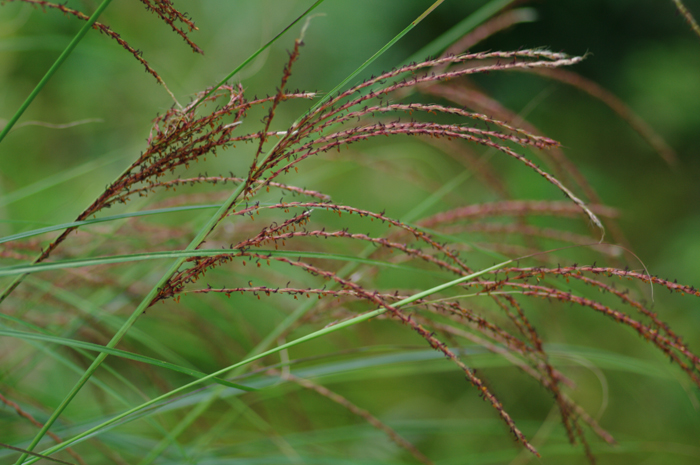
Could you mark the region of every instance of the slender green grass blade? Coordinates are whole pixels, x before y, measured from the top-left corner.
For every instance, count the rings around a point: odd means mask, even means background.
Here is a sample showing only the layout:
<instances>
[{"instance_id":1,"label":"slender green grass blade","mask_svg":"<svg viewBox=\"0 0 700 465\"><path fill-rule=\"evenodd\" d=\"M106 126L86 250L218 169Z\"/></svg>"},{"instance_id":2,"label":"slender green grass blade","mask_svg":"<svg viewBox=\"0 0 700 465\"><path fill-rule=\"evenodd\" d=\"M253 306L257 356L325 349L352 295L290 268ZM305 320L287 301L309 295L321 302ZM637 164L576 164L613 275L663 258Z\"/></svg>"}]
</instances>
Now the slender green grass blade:
<instances>
[{"instance_id":1,"label":"slender green grass blade","mask_svg":"<svg viewBox=\"0 0 700 465\"><path fill-rule=\"evenodd\" d=\"M186 258L178 258L136 308L109 342L106 347L111 348L115 347L139 317L148 307L160 289L180 267L184 262ZM44 436L49 429L97 369L107 356L103 351L97 357L55 410L26 449L32 450ZM245 184L240 184L230 196L226 203L222 205L195 237L185 250L190 251L195 250L202 242L206 236L225 216L230 206L236 201L243 191ZM27 457L21 457L15 464L20 465Z\"/></svg>"},{"instance_id":2,"label":"slender green grass blade","mask_svg":"<svg viewBox=\"0 0 700 465\"><path fill-rule=\"evenodd\" d=\"M281 363L268 367L281 369L286 366L291 368L294 375L301 378L319 380L325 384L355 382L369 382L378 378L389 377L395 379L402 376L419 375L452 371L452 365L436 363L445 360L443 353L421 348L401 347L388 354L372 355L370 352L377 347L362 347L361 356L348 360L342 357L345 354L329 353L320 358L333 358L332 362L320 363L306 367L296 367L309 361L300 359L287 364ZM626 373L661 379L674 380L674 374L663 365L612 352L573 345L545 344L544 348L552 357L552 361L556 367L570 366L581 367L580 359L584 359L602 370ZM469 357L471 368L513 367L512 362L479 346L469 346L453 350L457 355ZM240 382L245 381L246 385L261 390L266 390L266 398L271 398L274 394L268 389L280 384L280 379L273 376L249 374L235 379ZM203 390L186 396L159 408L160 413L169 412L197 404L210 395ZM240 395L239 391L228 391L215 398ZM279 389L279 395L283 395L287 389Z\"/></svg>"},{"instance_id":3,"label":"slender green grass blade","mask_svg":"<svg viewBox=\"0 0 700 465\"><path fill-rule=\"evenodd\" d=\"M281 31L273 38L255 52L237 67L223 79L206 94L195 103L192 108L194 110L203 101L215 92L230 79L251 62L259 55L273 44L291 28L326 0L318 0L313 4L297 18Z\"/></svg>"},{"instance_id":4,"label":"slender green grass blade","mask_svg":"<svg viewBox=\"0 0 700 465\"><path fill-rule=\"evenodd\" d=\"M0 238L0 244L12 241L19 240L51 232L64 230L70 228L90 225L124 219L170 213L174 213L187 211L220 208L220 204L204 205L186 206L149 210L110 216L88 220L65 223L24 232Z\"/></svg>"},{"instance_id":5,"label":"slender green grass blade","mask_svg":"<svg viewBox=\"0 0 700 465\"><path fill-rule=\"evenodd\" d=\"M409 223L420 217L423 212L445 195L455 188L462 182L466 181L471 175L466 172L457 176L445 186L432 194L422 202L411 210L404 218L405 223ZM308 303L300 306L282 322L259 343L250 355L253 355L265 349L295 322L310 310L312 304ZM387 44L371 58L349 76L342 82L346 83L358 74L386 50L391 44ZM357 263L350 262L336 274L342 278L346 277L356 269ZM439 6L439 2L437 2L415 21L400 33L401 37L413 27L430 12ZM373 246L367 246L357 257L365 259L374 250ZM483 18L478 21L466 23L471 29L489 16L483 13ZM392 40L391 45L400 39L399 35ZM339 90L344 84L335 87ZM329 98L333 91L326 96ZM335 286L332 282L331 289ZM491 15L499 10L496 9ZM307 114L314 110L312 108ZM313 107L318 108L318 104Z\"/></svg>"},{"instance_id":6,"label":"slender green grass blade","mask_svg":"<svg viewBox=\"0 0 700 465\"><path fill-rule=\"evenodd\" d=\"M217 219L218 214L219 213L225 212L228 207L234 203L240 194L240 190L236 191L238 192L234 192L226 203L221 208L217 214L211 218L211 219L204 228L200 231L200 233L190 245L191 246L196 243L198 243L192 247L194 248L201 242L211 229L217 225L220 220L220 215ZM53 414L50 422L55 421L61 410L72 400L72 396L74 396L80 388L84 382L83 380L88 379L97 367L101 361L99 357L88 370L83 377L83 378L64 401L57 411ZM154 288L144 301L137 309L132 316L110 342L110 344L114 343L115 346L118 341L133 323L137 317L137 313L140 314L140 310L142 305L144 306L148 304L149 298L156 288ZM169 272L161 279L161 282L166 281L177 269L184 261L180 258L173 266ZM437 2L425 13L426 15L441 3L443 2L441 0ZM311 9L307 10L307 12L316 7L322 0L315 3ZM293 342L297 344L309 339L301 339ZM439 288L434 288L433 292L438 292L436 291L445 288L437 287ZM455 281L450 283L446 283L446 285L454 285ZM314 337L319 337L324 335L319 333ZM282 348L278 348L273 350L278 352ZM40 436L46 431L42 431L38 437L40 440ZM34 445L39 441L35 437L35 441ZM422 20L423 16L418 19L418 21ZM285 345L285 347L290 347L292 346ZM360 322L358 320L355 324ZM245 62L241 67L246 64ZM252 60L255 57L251 57ZM264 356L262 353L260 356ZM415 299L420 298L419 296ZM260 358L259 356L255 359ZM227 80L230 76L226 78ZM341 329L339 328L333 330ZM238 71L236 70L234 73ZM277 38L273 39L276 40ZM505 263L511 263L510 262Z\"/></svg>"},{"instance_id":7,"label":"slender green grass blade","mask_svg":"<svg viewBox=\"0 0 700 465\"><path fill-rule=\"evenodd\" d=\"M10 119L0 133L0 142L2 141L36 97L59 68L72 52L78 44L92 27L98 18L111 2L113 0L103 0L93 14L87 21L57 59L17 111Z\"/></svg>"},{"instance_id":8,"label":"slender green grass blade","mask_svg":"<svg viewBox=\"0 0 700 465\"><path fill-rule=\"evenodd\" d=\"M83 368L64 357L57 351L53 350L45 344L31 340L26 340L27 343L35 347L38 351L55 360L66 368L79 376L84 372ZM91 378L88 382L97 387L126 407L131 405L122 394L121 389L114 388L109 384L95 378ZM143 396L142 392L119 372L108 365L104 363L103 368L130 390L140 396ZM33 330L38 333L51 335L49 332L42 328L37 327L23 320L7 315L0 313L0 318L10 321ZM167 437L171 435L157 422L151 418L145 419L154 429ZM84 350L79 348L75 348L76 352L90 359L90 355ZM173 437L173 441L178 449L181 449L181 445Z\"/></svg>"},{"instance_id":9,"label":"slender green grass blade","mask_svg":"<svg viewBox=\"0 0 700 465\"><path fill-rule=\"evenodd\" d=\"M459 23L419 50L409 57L404 63L417 62L424 60L428 57L436 57L453 43L462 37L509 5L515 2L515 0L492 0L467 17Z\"/></svg>"},{"instance_id":10,"label":"slender green grass blade","mask_svg":"<svg viewBox=\"0 0 700 465\"><path fill-rule=\"evenodd\" d=\"M55 262L47 262L34 265L18 265L0 268L0 277L7 276L36 273L44 271L48 271L91 266L132 262L148 260L174 258L183 259L191 257L208 256L214 256L228 253L226 249L199 249L197 250L169 251L124 255L86 259L63 260ZM298 258L310 258L352 262L356 263L395 269L424 272L428 271L382 261L346 255L304 251L285 251L260 249L255 252L271 256L280 256Z\"/></svg>"},{"instance_id":11,"label":"slender green grass blade","mask_svg":"<svg viewBox=\"0 0 700 465\"><path fill-rule=\"evenodd\" d=\"M410 31L434 10L445 0L437 0L417 18L367 60L316 103L307 113L311 113L317 109L354 79L363 71ZM303 116L296 121L298 122Z\"/></svg>"},{"instance_id":12,"label":"slender green grass blade","mask_svg":"<svg viewBox=\"0 0 700 465\"><path fill-rule=\"evenodd\" d=\"M72 444L92 435L97 434L102 430L120 422L127 417L145 410L174 395L185 391L215 377L223 376L231 371L265 357L281 351L335 332L340 330L369 320L386 312L386 309L378 309L373 311L322 329L249 358L173 390L118 415L113 418L55 446L45 450L42 454L47 455L62 450ZM394 307L399 308L429 295L470 280L492 271L503 267L513 262L513 260L509 260L471 274L445 283L419 293L395 303ZM33 463L37 460L29 459L26 464Z\"/></svg>"},{"instance_id":13,"label":"slender green grass blade","mask_svg":"<svg viewBox=\"0 0 700 465\"><path fill-rule=\"evenodd\" d=\"M453 43L465 35L516 0L493 0L483 6L456 25L431 42L402 62L401 65L405 65L412 63L421 62L430 58L435 58L448 47ZM416 89L411 89L403 96L405 97L413 93ZM381 84L377 84L370 89L377 89Z\"/></svg>"},{"instance_id":14,"label":"slender green grass blade","mask_svg":"<svg viewBox=\"0 0 700 465\"><path fill-rule=\"evenodd\" d=\"M107 345L108 348L112 348L119 342L129 329L148 306L157 293L159 288L163 286L184 262L186 258L178 258L137 307L121 328L113 337ZM71 390L37 434L27 449L31 450L35 447L58 417L69 404L107 356L105 353L101 353L90 366L78 382ZM186 250L195 250L209 233L214 229L225 216L231 206L236 202L243 191L244 184L241 184L234 190L226 201L202 228L188 246ZM323 2L325 0L317 0L313 5L269 42L245 61L216 86L204 97L195 103L195 107L218 88L275 41L285 32ZM27 456L22 456L16 463L20 465ZM9 124L5 129L9 131Z\"/></svg>"},{"instance_id":15,"label":"slender green grass blade","mask_svg":"<svg viewBox=\"0 0 700 465\"><path fill-rule=\"evenodd\" d=\"M54 298L78 310L83 316L78 318L74 318L64 332L62 337L69 337L73 335L91 318L95 318L115 331L121 326L122 322L120 318L102 310L102 306L113 300L119 291L109 288L100 290L88 298L84 298L66 289L57 286L33 276L27 278L25 282L33 287L49 294ZM130 339L148 348L162 359L169 360L174 363L191 368L195 368L189 361L163 344L151 335L138 328L132 328L129 334ZM36 332L36 328L31 328Z\"/></svg>"},{"instance_id":16,"label":"slender green grass blade","mask_svg":"<svg viewBox=\"0 0 700 465\"><path fill-rule=\"evenodd\" d=\"M3 447L12 450L24 453L24 454L33 456L39 458L37 459L42 459L57 463L69 465L75 465L70 462L65 461L46 456L39 454L20 448L7 444L0 442L0 447Z\"/></svg>"},{"instance_id":17,"label":"slender green grass blade","mask_svg":"<svg viewBox=\"0 0 700 465\"><path fill-rule=\"evenodd\" d=\"M106 157L86 163L56 174L1 196L0 197L0 207L3 207L26 198L73 179L112 164L126 157L122 156L120 157L114 157L106 158Z\"/></svg>"},{"instance_id":18,"label":"slender green grass blade","mask_svg":"<svg viewBox=\"0 0 700 465\"><path fill-rule=\"evenodd\" d=\"M206 374L195 370L145 356L117 349L107 347L96 344L43 334L37 334L13 330L0 330L0 336L10 337L25 340L31 340L61 345L66 347L79 348L86 350L115 356L147 364L185 374L197 378L203 378ZM255 389L217 378L213 378L214 381L225 386L248 391L254 391Z\"/></svg>"}]
</instances>

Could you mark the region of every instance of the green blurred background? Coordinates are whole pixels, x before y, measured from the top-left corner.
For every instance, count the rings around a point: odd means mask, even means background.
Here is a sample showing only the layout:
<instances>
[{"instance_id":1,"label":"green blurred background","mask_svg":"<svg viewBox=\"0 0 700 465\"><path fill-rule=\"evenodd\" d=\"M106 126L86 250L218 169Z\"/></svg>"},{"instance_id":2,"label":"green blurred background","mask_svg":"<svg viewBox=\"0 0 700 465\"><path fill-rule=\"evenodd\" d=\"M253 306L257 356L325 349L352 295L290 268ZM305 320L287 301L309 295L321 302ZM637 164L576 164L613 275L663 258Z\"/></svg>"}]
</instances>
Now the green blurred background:
<instances>
[{"instance_id":1,"label":"green blurred background","mask_svg":"<svg viewBox=\"0 0 700 465\"><path fill-rule=\"evenodd\" d=\"M670 168L627 124L602 103L576 89L531 75L503 73L480 77L476 82L502 103L517 112L527 108L529 120L550 137L561 141L569 158L580 168L606 204L620 209L622 231L652 273L694 286L700 285L700 167L697 139L700 132L700 40L677 14L671 1L632 0L544 1L520 2L538 12L536 22L518 25L479 44L476 50L506 50L542 46L576 55L591 52L591 56L572 69L617 95L664 137L677 153L678 165ZM61 130L35 126L17 127L0 145L0 233L4 235L71 220L144 148L151 120L171 106L170 98L130 55L111 40L93 31L86 37L20 120L61 124L88 119L100 120ZM179 1L175 5L190 14L200 29L189 36L205 51L204 57L193 53L179 37L137 2L114 2L100 19L122 35L157 70L181 102L220 79L307 8L311 1L276 0L242 1ZM635 444L630 453L603 454L601 463L695 463L700 460L697 391L666 376L653 376L608 371L611 401L601 420L618 438ZM315 13L324 13L311 21L289 88L328 91L433 3L428 1L327 0ZM78 20L13 2L0 7L0 118L8 120L81 25ZM460 435L479 435L491 428L503 432L485 407L459 384L459 373L448 371L428 380L409 378L422 397L406 399L377 383L393 401L388 408L384 400L349 382L341 387L362 405L383 416L403 420L402 402L437 421L434 438L447 437L444 447L457 447ZM485 2L448 0L368 69L366 75L393 67L480 7ZM381 192L381 180L370 184L362 162L347 169L347 175L306 187L333 191L336 200L349 202L358 185L363 187L355 202L369 207L378 195L399 216L426 195L419 190ZM512 384L509 371L493 369L488 378L520 418L527 418L524 429L531 435L548 410L550 400L534 387ZM286 56L301 28L297 27L243 71L240 78L249 95L275 92ZM658 295L655 309L689 339L691 348L700 346L700 306L697 300L674 298ZM603 339L607 348L657 364L662 358L632 335L619 333L585 317L570 324L597 333L581 336L580 341ZM561 198L534 176L518 177L525 169L518 166L509 176L515 192L524 198ZM429 156L431 151L401 142L399 146L371 146L367 153L392 158L395 149L419 158ZM585 387L595 392L581 401L593 411L600 405L594 376ZM292 105L280 110L280 119L292 120L301 109ZM95 2L68 1L67 6L92 11ZM493 200L475 190L465 203ZM441 456L440 440L433 440L426 452ZM690 10L700 17L700 2L687 0ZM459 419L472 414L484 422L463 423ZM483 462L501 463L500 458L483 456ZM565 457L566 463L577 463L578 456ZM451 459L439 463L478 463Z\"/></svg>"}]
</instances>

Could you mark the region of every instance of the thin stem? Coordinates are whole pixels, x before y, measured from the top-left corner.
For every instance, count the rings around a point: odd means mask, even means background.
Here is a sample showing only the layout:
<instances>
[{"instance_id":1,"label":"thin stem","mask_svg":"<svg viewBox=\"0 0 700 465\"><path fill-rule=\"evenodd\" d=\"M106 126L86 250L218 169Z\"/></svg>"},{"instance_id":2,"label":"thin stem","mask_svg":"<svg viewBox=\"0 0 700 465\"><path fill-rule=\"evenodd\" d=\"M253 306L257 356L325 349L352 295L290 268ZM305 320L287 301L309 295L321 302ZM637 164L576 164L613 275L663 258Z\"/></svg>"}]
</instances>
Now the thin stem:
<instances>
[{"instance_id":1,"label":"thin stem","mask_svg":"<svg viewBox=\"0 0 700 465\"><path fill-rule=\"evenodd\" d=\"M68 57L91 28L103 11L105 10L112 0L104 0L101 4L80 30L54 63L17 111L4 127L0 133L0 142L2 141L32 102L53 75Z\"/></svg>"},{"instance_id":2,"label":"thin stem","mask_svg":"<svg viewBox=\"0 0 700 465\"><path fill-rule=\"evenodd\" d=\"M317 0L316 2L285 28L272 39L254 53L231 72L207 93L192 105L190 109L193 111L204 101L214 93L230 79L265 50L280 38L286 32L303 18L305 17L313 10L326 0Z\"/></svg>"},{"instance_id":3,"label":"thin stem","mask_svg":"<svg viewBox=\"0 0 700 465\"><path fill-rule=\"evenodd\" d=\"M700 37L700 27L692 15L684 4L681 0L672 0L676 7L680 13L685 19L690 26L693 31Z\"/></svg>"},{"instance_id":4,"label":"thin stem","mask_svg":"<svg viewBox=\"0 0 700 465\"><path fill-rule=\"evenodd\" d=\"M342 81L333 89L329 92L318 102L303 116L296 121L291 127L295 127L301 119L315 111L335 94L341 90L346 84L358 75L392 46L419 23L445 0L438 0L426 10L416 19L384 46L368 59L359 67Z\"/></svg>"},{"instance_id":5,"label":"thin stem","mask_svg":"<svg viewBox=\"0 0 700 465\"><path fill-rule=\"evenodd\" d=\"M314 339L369 320L386 312L388 308L381 308L324 328L290 342L250 357L244 360L187 384L173 390L118 415L111 419L85 431L78 435L46 450L42 451L42 455L48 455L59 451L112 425L116 424L130 415L136 413L154 405L174 395L185 391L215 377L222 377L231 371L265 357ZM432 288L413 295L392 305L396 309L414 302L422 298L494 271L514 262L514 260L508 260L503 262ZM37 461L38 459L29 459L24 465L28 465Z\"/></svg>"},{"instance_id":6,"label":"thin stem","mask_svg":"<svg viewBox=\"0 0 700 465\"><path fill-rule=\"evenodd\" d=\"M186 261L186 256L177 259L146 296L105 347L113 348L117 345L142 313L148 308L161 289L178 270L181 265ZM49 429L94 373L107 356L107 353L100 353L59 405L26 449L31 452ZM244 190L245 184L240 184L227 200L202 228L184 251L193 251L202 243L205 238L219 223ZM15 465L21 465L28 455L23 453ZM211 375L201 379L210 379Z\"/></svg>"}]
</instances>

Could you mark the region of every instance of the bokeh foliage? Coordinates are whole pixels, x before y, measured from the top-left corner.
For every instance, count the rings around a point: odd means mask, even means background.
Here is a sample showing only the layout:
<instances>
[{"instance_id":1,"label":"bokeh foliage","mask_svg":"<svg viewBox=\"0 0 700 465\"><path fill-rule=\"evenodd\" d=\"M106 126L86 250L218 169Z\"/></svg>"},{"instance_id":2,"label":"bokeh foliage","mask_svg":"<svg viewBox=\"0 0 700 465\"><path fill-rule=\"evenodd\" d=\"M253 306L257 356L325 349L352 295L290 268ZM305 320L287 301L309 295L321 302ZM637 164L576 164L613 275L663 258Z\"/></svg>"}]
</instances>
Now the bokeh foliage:
<instances>
[{"instance_id":1,"label":"bokeh foliage","mask_svg":"<svg viewBox=\"0 0 700 465\"><path fill-rule=\"evenodd\" d=\"M621 210L620 224L635 251L652 273L697 286L700 220L699 165L695 145L700 112L700 42L676 14L671 2L604 1L531 3L540 19L505 31L478 45L479 50L506 50L543 45L572 54L593 53L574 70L613 92L655 128L677 152L677 166L669 167L627 124L600 102L564 84L521 73L483 75L475 82L513 111L521 112L549 137L561 141L570 159L581 169L606 204ZM1 235L73 220L144 147L153 117L171 107L170 98L130 55L105 37L91 32L20 121L63 123L88 119L101 120L61 130L37 126L17 127L0 146ZM594 443L602 463L696 463L700 453L695 444L700 433L697 393L673 366L631 332L619 330L597 315L557 305L529 314L534 324L546 328L549 341L576 346L580 352L562 350L560 361L579 385L576 398L623 444L616 449ZM468 455L476 463L525 463L492 412L445 362L402 365L394 358L391 365L365 369L324 378L331 387L415 440L423 452L440 463L459 463ZM182 101L214 83L304 10L307 2L269 0L257 2L177 2L201 28L190 36L206 53L198 56L137 2L113 4L101 18L139 50ZM426 144L402 141L368 144L351 159L340 155L318 160L295 177L295 184L333 194L334 200L401 217L455 176L457 165ZM328 91L426 8L422 1L381 2L327 2L310 24L289 88ZM180 304L154 309L135 328L208 373L252 346L289 310L282 301L248 302L246 312L220 324L241 329L239 334L211 333L209 348L193 335L202 320L222 318L224 302L209 295L204 306L186 298ZM254 398L255 409L291 447L314 447L325 453L375 459L379 464L406 459L368 426L343 410L329 410L327 399L282 387ZM12 2L0 8L0 117L7 119L80 26L77 20ZM540 448L546 463L577 463L581 451L569 447L557 418L548 416L553 402L537 385L487 354L477 353L465 358L481 369L529 438L550 428L552 439ZM368 70L369 75L391 68L479 7L481 2L447 1ZM420 346L420 342L385 320L294 349L294 359L365 345ZM136 300L156 266L123 267L119 292L81 288L61 297L64 305L83 305L88 312L107 304L118 313ZM248 95L274 93L298 27L239 76ZM693 348L700 342L698 303L657 291L653 308L682 333ZM73 376L28 367L22 385L40 406L54 406L72 384ZM492 160L516 198L562 198L558 192L508 159ZM211 428L238 428L248 442L239 446L243 455L252 457L270 447L269 436L259 435L252 417L243 425L228 426L214 415L204 415L199 429L188 430L182 442L205 440ZM40 322L45 311L58 326L71 322L60 306L42 301L43 292L61 294L51 287L51 274L31 280L32 298L18 305L31 321ZM478 181L470 179L434 210L466 198L471 203L495 200ZM175 226L191 232L209 216L205 213L153 219L149 227ZM423 277L395 275L376 278L385 286L422 287ZM83 252L110 250L110 228L81 246ZM293 121L305 107L294 102L279 108L277 123ZM219 157L211 167L243 173L246 161ZM154 441L146 431L135 449L150 450ZM180 242L164 236L162 249L175 249ZM586 260L586 251L570 251L571 260ZM494 261L480 257L470 265L487 267ZM115 444L128 444L129 438L115 436ZM131 203L126 209L141 209L146 203ZM80 418L79 407L73 407L72 418ZM67 2L78 10L85 2ZM310 364L309 374L324 367ZM131 230L135 249L141 245ZM127 211L117 206L110 213Z\"/></svg>"}]
</instances>

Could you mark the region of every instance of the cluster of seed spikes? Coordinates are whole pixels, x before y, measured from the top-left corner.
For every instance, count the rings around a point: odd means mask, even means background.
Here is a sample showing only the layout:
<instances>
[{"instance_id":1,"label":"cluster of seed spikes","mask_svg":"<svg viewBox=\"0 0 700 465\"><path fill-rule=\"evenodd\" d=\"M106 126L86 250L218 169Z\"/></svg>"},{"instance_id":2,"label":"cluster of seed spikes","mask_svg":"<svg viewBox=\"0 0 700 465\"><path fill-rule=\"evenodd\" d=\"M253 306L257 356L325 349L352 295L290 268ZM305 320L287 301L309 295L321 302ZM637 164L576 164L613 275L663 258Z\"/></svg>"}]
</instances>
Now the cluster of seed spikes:
<instances>
[{"instance_id":1,"label":"cluster of seed spikes","mask_svg":"<svg viewBox=\"0 0 700 465\"><path fill-rule=\"evenodd\" d=\"M599 217L612 218L617 212L599 205L588 206L556 178L511 147L528 146L543 149L559 147L557 142L478 112L437 104L397 103L393 96L407 90L438 86L447 81L481 73L557 67L575 64L584 59L544 50L528 50L450 55L397 68L327 98L282 132L270 130L276 110L285 100L318 98L314 93L284 90L302 43L297 41L283 72L280 90L271 97L247 99L242 86L227 86L202 92L185 109L174 108L155 119L146 151L76 219L82 221L115 204L168 189L206 183L227 190L228 182L243 188L205 238L211 240L217 225L232 220L248 236L225 247L219 255L197 256L188 259L159 290L151 305L187 294L220 293L229 296L239 293L258 296L287 295L295 299L315 296L322 301L306 317L327 322L336 301L363 301L406 325L457 366L482 397L493 406L517 439L534 454L538 454L486 384L444 341L467 339L507 358L553 394L571 443L582 443L590 460L594 460L581 425L586 425L606 442L614 442L611 436L561 389L573 384L551 364L538 331L527 317L519 297L532 296L585 306L630 327L662 351L700 387L700 360L677 335L643 304L604 280L618 277L661 286L673 291L700 296L700 291L645 274L600 266L509 267L462 284L478 294L489 296L511 323L510 329L463 305L457 298L419 299L411 305L426 311L410 312L396 304L412 294L409 290L390 292L370 289L334 269L328 269L291 251L304 251L328 238L370 244L368 258L385 262L416 261L460 277L474 273L461 256L460 244L439 243L427 229L448 231L465 218L476 220L496 215L524 218L533 215L582 216L603 231ZM307 158L372 138L401 135L420 136L431 141L466 141L494 149L515 159L561 190L568 201L508 201L461 207L426 218L412 226L380 213L334 203L324 193L283 184L275 179L295 169ZM323 287L305 288L287 283L272 287L249 283L195 288L209 269L235 265L260 267L274 262L286 264L325 281ZM246 176L209 175L181 176L192 164L245 141L257 145ZM382 238L344 229L332 230L312 225L313 210L324 210L383 222L391 228ZM574 279L616 296L641 315L638 319L620 310L543 283L544 279ZM333 399L388 433L390 438L425 464L431 461L373 416L324 388L299 380L301 385ZM516 224L512 229L500 224L503 233L553 238L575 244L592 242L588 237ZM237 134L249 110L267 104L270 108L259 132ZM254 199L261 190L277 189L309 200L262 204ZM42 252L35 262L44 261L74 229L68 229ZM449 115L459 123L438 123L415 118L432 114ZM262 210L275 218L261 227L257 218ZM21 281L21 277L3 294L3 300ZM207 103L219 106L206 114L203 109ZM145 3L154 9L168 2ZM441 323L429 317L439 313Z\"/></svg>"}]
</instances>

